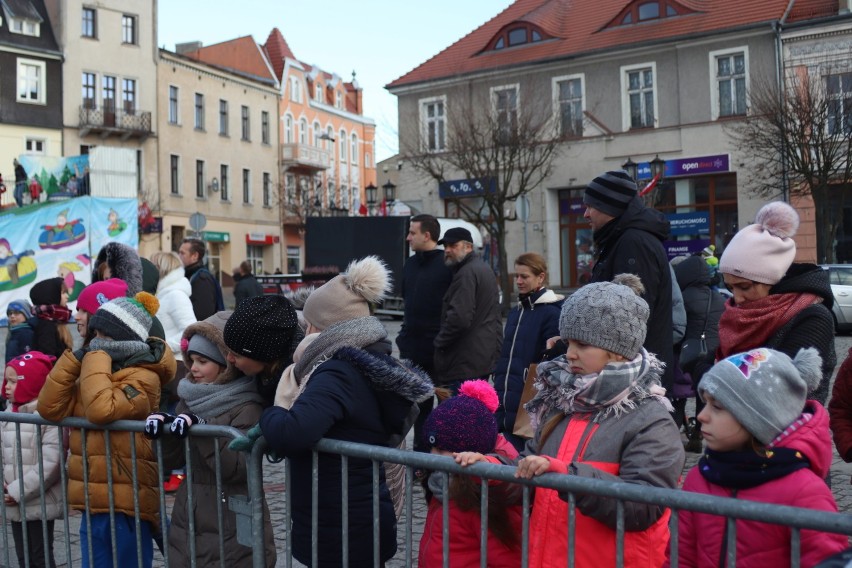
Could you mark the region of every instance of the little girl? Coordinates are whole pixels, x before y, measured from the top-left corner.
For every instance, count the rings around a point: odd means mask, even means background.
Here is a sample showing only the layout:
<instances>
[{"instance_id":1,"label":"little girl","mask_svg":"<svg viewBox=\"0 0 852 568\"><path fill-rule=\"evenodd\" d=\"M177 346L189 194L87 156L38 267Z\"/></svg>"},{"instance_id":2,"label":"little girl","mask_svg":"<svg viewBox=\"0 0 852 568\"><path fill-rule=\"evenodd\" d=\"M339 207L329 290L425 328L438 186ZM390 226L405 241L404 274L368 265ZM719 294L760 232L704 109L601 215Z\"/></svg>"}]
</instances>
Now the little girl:
<instances>
[{"instance_id":1,"label":"little girl","mask_svg":"<svg viewBox=\"0 0 852 568\"><path fill-rule=\"evenodd\" d=\"M67 308L68 296L68 291L62 277L55 277L36 283L30 291L30 298L34 306L33 310L36 320L33 331L32 349L59 358L65 350L73 348L73 340L66 324L70 321L71 311Z\"/></svg>"},{"instance_id":2,"label":"little girl","mask_svg":"<svg viewBox=\"0 0 852 568\"><path fill-rule=\"evenodd\" d=\"M621 273L613 281L588 284L570 296L563 305L559 325L561 339L568 343L567 353L538 366L535 383L539 391L527 407L535 433L523 452L515 476L526 479L552 472L652 487L676 488L685 458L679 432L670 414L672 408L660 383L662 364L642 347L646 337L649 306L640 296L643 289L638 276ZM615 566L617 500L592 494L576 494L575 567ZM530 522L529 567L563 566L568 556L568 496L551 489L537 488ZM624 566L659 566L664 562L669 533L669 510L656 505L623 501L624 539ZM486 459L476 454L458 454L455 461L465 465Z\"/></svg>"},{"instance_id":3,"label":"little girl","mask_svg":"<svg viewBox=\"0 0 852 568\"><path fill-rule=\"evenodd\" d=\"M224 319L217 314L204 321L190 325L184 332L181 343L183 359L189 366L188 375L180 380L176 390L181 400L177 406L178 417L162 413L150 414L146 424L146 434L151 438L159 438L165 424L171 422L170 431L176 437L163 439L166 468L176 468L185 466L184 444L179 440L187 435L192 424L226 425L245 430L258 422L263 410L263 400L252 377L244 376L227 360L228 349L223 340ZM182 483L177 492L168 537L170 566L190 566L191 562L189 519L194 514L195 559L198 566L220 566L219 533L224 539L224 565L233 568L252 566L252 548L237 543L235 514L224 507L222 527L218 520L217 502L221 499L227 502L232 495L247 495L247 453L227 450L228 438L196 437L191 442L192 486L194 510L188 510L188 483ZM274 566L276 557L272 528L267 507L264 501L266 566ZM217 488L215 444L219 446L219 460L221 464L221 494Z\"/></svg>"},{"instance_id":4,"label":"little girl","mask_svg":"<svg viewBox=\"0 0 852 568\"><path fill-rule=\"evenodd\" d=\"M20 424L20 455L18 451L17 423L4 421L0 426L0 442L3 458L3 484L6 517L11 520L14 543L19 565L35 567L55 567L53 552L53 542L54 520L62 517L63 507L60 466L62 449L60 431L57 426L39 426L32 424ZM5 369L2 391L11 405L12 412L35 414L36 400L55 361L54 357L35 351L31 351L8 362ZM47 532L47 541L43 541L43 521ZM25 519L21 517L20 503L24 506ZM41 464L39 460L39 442L41 446ZM40 427L42 433L39 441L37 432ZM26 542L24 538L24 525L26 525ZM18 465L19 454L21 459L20 470ZM44 515L42 515L42 498L44 506Z\"/></svg>"},{"instance_id":5,"label":"little girl","mask_svg":"<svg viewBox=\"0 0 852 568\"><path fill-rule=\"evenodd\" d=\"M801 349L793 360L781 352L760 348L722 359L704 375L697 388L706 405L697 416L707 449L697 465L688 473L683 490L706 494L835 512L838 508L824 479L833 461L827 413L820 403L805 398L822 380L821 358L814 348ZM678 566L717 567L724 563L727 553L726 518L682 509L679 514ZM791 531L789 527L746 520L736 520L736 564L742 568L789 565L791 556ZM847 547L847 536L802 529L800 555L801 567L812 567L827 557Z\"/></svg>"},{"instance_id":6,"label":"little girl","mask_svg":"<svg viewBox=\"0 0 852 568\"><path fill-rule=\"evenodd\" d=\"M126 296L127 290L127 283L117 278L111 278L106 280L91 283L80 292L77 300L75 318L78 333L83 339L83 347L87 346L94 337L94 332L90 332L88 328L88 321L101 305L113 299Z\"/></svg>"},{"instance_id":7,"label":"little girl","mask_svg":"<svg viewBox=\"0 0 852 568\"><path fill-rule=\"evenodd\" d=\"M434 454L450 456L457 452L497 453L511 460L519 455L513 445L497 432L497 423L494 415L499 403L496 391L486 380L473 380L462 383L458 395L443 402L428 416L423 429L424 444ZM449 498L449 561L451 566L480 566L480 500L481 492L479 482L468 476L450 475L448 492L443 485L442 475L433 472L428 478L428 486L431 494L424 529L419 548L419 566L426 568L443 566L443 503ZM520 486L513 484L497 484L489 488L487 567L515 568L521 564L521 527ZM449 391L437 392L439 398L449 395Z\"/></svg>"},{"instance_id":8,"label":"little girl","mask_svg":"<svg viewBox=\"0 0 852 568\"><path fill-rule=\"evenodd\" d=\"M76 352L65 351L48 378L39 396L38 411L48 421L59 421L69 416L83 417L95 424L107 424L116 420L143 420L158 407L162 386L174 377L175 361L171 350L161 339L149 337L153 316L159 307L156 298L144 291L131 298L117 298L101 305L88 321L88 328L96 333L87 347ZM107 439L104 430L85 429L86 451L84 455L81 430L73 429L70 436L70 456L68 460L68 499L72 508L83 512L79 528L83 568L94 566L99 568L136 566L140 557L142 568L151 568L153 559L153 535L159 524L159 485L157 461L149 441L143 435L125 431L113 431ZM112 544L115 543L118 566L112 564ZM110 446L111 462L107 462L106 441ZM106 471L111 466L111 484Z\"/></svg>"}]
</instances>

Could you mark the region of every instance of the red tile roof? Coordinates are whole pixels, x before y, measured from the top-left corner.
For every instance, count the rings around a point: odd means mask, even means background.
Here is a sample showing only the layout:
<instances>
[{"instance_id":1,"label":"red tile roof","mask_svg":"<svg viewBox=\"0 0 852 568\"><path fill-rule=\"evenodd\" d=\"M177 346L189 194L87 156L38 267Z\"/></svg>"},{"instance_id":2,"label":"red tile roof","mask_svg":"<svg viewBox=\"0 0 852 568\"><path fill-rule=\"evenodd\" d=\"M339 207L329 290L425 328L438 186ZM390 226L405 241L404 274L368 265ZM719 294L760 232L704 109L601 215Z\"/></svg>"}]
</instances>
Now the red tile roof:
<instances>
[{"instance_id":1,"label":"red tile roof","mask_svg":"<svg viewBox=\"0 0 852 568\"><path fill-rule=\"evenodd\" d=\"M184 56L213 65L242 73L249 76L272 82L274 78L259 47L251 36L244 36L239 38L208 46L183 54Z\"/></svg>"},{"instance_id":2,"label":"red tile roof","mask_svg":"<svg viewBox=\"0 0 852 568\"><path fill-rule=\"evenodd\" d=\"M270 33L265 44L262 46L278 79L281 80L284 67L284 58L296 59L279 29L275 26Z\"/></svg>"},{"instance_id":3,"label":"red tile roof","mask_svg":"<svg viewBox=\"0 0 852 568\"><path fill-rule=\"evenodd\" d=\"M578 56L612 48L756 26L780 20L790 0L677 0L686 8L695 13L620 26L606 26L630 3L626 0L518 0L495 17L411 71L391 82L387 87L392 88L490 69ZM497 32L513 22L527 22L535 24L554 37L540 42L500 50L482 51ZM837 0L797 0L789 17L804 19L837 14Z\"/></svg>"}]
</instances>

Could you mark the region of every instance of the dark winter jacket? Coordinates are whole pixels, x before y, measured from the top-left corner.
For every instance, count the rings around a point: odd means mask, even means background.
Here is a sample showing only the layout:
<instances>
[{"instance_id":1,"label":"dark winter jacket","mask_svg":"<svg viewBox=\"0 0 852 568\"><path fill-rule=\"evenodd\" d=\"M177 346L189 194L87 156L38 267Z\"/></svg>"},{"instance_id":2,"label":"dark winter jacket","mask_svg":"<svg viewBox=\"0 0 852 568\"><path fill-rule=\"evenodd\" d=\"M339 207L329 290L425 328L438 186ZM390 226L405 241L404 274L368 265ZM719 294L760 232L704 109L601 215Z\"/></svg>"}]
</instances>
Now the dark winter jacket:
<instances>
[{"instance_id":1,"label":"dark winter jacket","mask_svg":"<svg viewBox=\"0 0 852 568\"><path fill-rule=\"evenodd\" d=\"M30 317L29 321L16 325L9 326L5 347L5 363L7 363L16 357L29 351L33 350L33 329L30 322L35 323L36 319Z\"/></svg>"},{"instance_id":2,"label":"dark winter jacket","mask_svg":"<svg viewBox=\"0 0 852 568\"><path fill-rule=\"evenodd\" d=\"M465 379L486 377L492 373L500 350L502 335L499 306L499 298L496 278L489 266L472 252L454 268L453 279L443 299L441 314L441 328L434 341L435 350L435 371L432 377L436 385L444 384Z\"/></svg>"},{"instance_id":3,"label":"dark winter jacket","mask_svg":"<svg viewBox=\"0 0 852 568\"><path fill-rule=\"evenodd\" d=\"M453 277L453 271L444 264L444 251L439 249L414 253L405 263L401 286L401 294L404 300L404 316L402 326L397 336L396 342L399 348L401 357L411 360L429 373L434 369L434 340L440 330L442 301Z\"/></svg>"},{"instance_id":4,"label":"dark winter jacket","mask_svg":"<svg viewBox=\"0 0 852 568\"><path fill-rule=\"evenodd\" d=\"M830 416L830 426L838 453L845 462L852 462L852 349L851 347L838 371L833 387L828 409Z\"/></svg>"},{"instance_id":5,"label":"dark winter jacket","mask_svg":"<svg viewBox=\"0 0 852 568\"><path fill-rule=\"evenodd\" d=\"M496 415L499 431L512 434L528 368L531 363L538 363L542 359L547 339L559 336L558 324L564 298L545 287L521 301L508 315L505 327L502 348L494 373L494 385L499 397L500 403Z\"/></svg>"},{"instance_id":6,"label":"dark winter jacket","mask_svg":"<svg viewBox=\"0 0 852 568\"><path fill-rule=\"evenodd\" d=\"M58 359L69 346L62 341L59 335L58 326L68 324L43 319L31 318L32 332L31 350L39 351L48 355L52 355Z\"/></svg>"},{"instance_id":7,"label":"dark winter jacket","mask_svg":"<svg viewBox=\"0 0 852 568\"><path fill-rule=\"evenodd\" d=\"M665 250L661 244L669 235L669 223L663 214L644 205L639 197L633 197L625 212L594 233L596 256L592 274L592 282L610 281L619 273L632 273L639 276L645 289L643 296L650 308L645 348L666 365L662 379L662 385L670 394L673 386L673 356L672 291L671 272Z\"/></svg>"},{"instance_id":8,"label":"dark winter jacket","mask_svg":"<svg viewBox=\"0 0 852 568\"><path fill-rule=\"evenodd\" d=\"M801 348L812 347L817 349L822 359L823 378L818 388L808 395L824 405L828 397L830 380L837 361L834 340L834 322L832 312L834 297L830 286L829 273L816 265L807 263L794 263L783 278L770 291L770 295L792 293L810 293L822 298L822 302L808 306L775 332L765 346L782 352L793 358Z\"/></svg>"},{"instance_id":9,"label":"dark winter jacket","mask_svg":"<svg viewBox=\"0 0 852 568\"><path fill-rule=\"evenodd\" d=\"M276 406L266 409L260 421L262 431L271 448L289 459L292 488L292 532L293 554L302 564L311 565L312 448L321 437L387 447L391 439L405 434L410 424L410 413L415 404L433 395L432 384L424 373L407 368L387 354L388 343L383 343L385 353L373 351L371 346L365 349L342 347L331 358L316 367L303 391L289 410ZM373 520L372 465L369 460L350 458L348 462L348 511L349 567L373 567ZM319 561L315 568L340 566L342 554L341 527L341 460L339 455L321 453L318 457ZM384 468L380 468L379 496L380 504L379 522L380 562L385 562L395 554L397 546L395 513L385 479Z\"/></svg>"},{"instance_id":10,"label":"dark winter jacket","mask_svg":"<svg viewBox=\"0 0 852 568\"><path fill-rule=\"evenodd\" d=\"M714 364L714 355L719 344L718 322L723 312L725 300L720 294L710 288L711 282L710 270L703 258L696 255L688 258L674 268L678 286L682 293L687 316L687 324L684 339L698 339L704 331L708 352L707 359L696 364L692 372L692 383L696 386L702 375Z\"/></svg>"},{"instance_id":11,"label":"dark winter jacket","mask_svg":"<svg viewBox=\"0 0 852 568\"><path fill-rule=\"evenodd\" d=\"M239 305L242 300L253 297L263 295L263 288L257 281L253 274L249 274L245 275L235 276L234 296L235 298L235 308Z\"/></svg>"},{"instance_id":12,"label":"dark winter jacket","mask_svg":"<svg viewBox=\"0 0 852 568\"><path fill-rule=\"evenodd\" d=\"M218 288L213 276L210 272L205 269L194 279L193 275L203 268L201 262L185 267L185 275L190 281L192 287L191 300L193 305L193 309L197 320L202 321L213 315L217 312L217 302Z\"/></svg>"}]
</instances>

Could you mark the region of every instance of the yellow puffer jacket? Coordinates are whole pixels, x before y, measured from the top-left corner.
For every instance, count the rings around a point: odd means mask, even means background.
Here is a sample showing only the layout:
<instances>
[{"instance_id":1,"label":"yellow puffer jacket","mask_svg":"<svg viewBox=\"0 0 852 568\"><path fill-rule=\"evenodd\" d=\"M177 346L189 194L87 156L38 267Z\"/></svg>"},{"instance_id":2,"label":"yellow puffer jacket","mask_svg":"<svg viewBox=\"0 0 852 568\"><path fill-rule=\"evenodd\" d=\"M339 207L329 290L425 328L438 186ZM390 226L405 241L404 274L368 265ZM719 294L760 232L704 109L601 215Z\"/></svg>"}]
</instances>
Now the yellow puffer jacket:
<instances>
[{"instance_id":1,"label":"yellow puffer jacket","mask_svg":"<svg viewBox=\"0 0 852 568\"><path fill-rule=\"evenodd\" d=\"M128 361L125 367L114 371L111 357L103 351L91 351L80 362L69 349L64 352L49 375L38 399L38 413L47 420L58 421L70 416L82 417L96 424L105 424L118 420L143 420L159 406L161 388L174 377L176 366L172 350L160 339L148 338L149 351ZM133 469L131 435L135 438L139 511L140 518L159 526L159 479L156 458L149 441L141 433L109 432L111 460L107 459L105 431L89 430L86 435L86 474L88 478L89 514L109 513L108 463L111 467L113 489L112 494L115 511L134 517ZM70 438L70 456L68 460L68 497L71 508L86 511L83 446L81 430L73 429Z\"/></svg>"}]
</instances>

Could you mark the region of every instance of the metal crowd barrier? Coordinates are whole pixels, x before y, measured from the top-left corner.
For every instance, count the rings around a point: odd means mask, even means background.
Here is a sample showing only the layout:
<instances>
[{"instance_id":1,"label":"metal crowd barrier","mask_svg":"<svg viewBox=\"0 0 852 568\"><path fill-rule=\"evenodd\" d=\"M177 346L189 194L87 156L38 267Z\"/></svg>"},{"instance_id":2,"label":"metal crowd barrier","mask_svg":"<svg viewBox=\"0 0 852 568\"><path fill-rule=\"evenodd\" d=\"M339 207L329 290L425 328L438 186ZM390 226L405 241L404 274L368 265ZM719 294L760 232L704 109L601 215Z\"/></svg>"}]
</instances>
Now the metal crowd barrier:
<instances>
[{"instance_id":1,"label":"metal crowd barrier","mask_svg":"<svg viewBox=\"0 0 852 568\"><path fill-rule=\"evenodd\" d=\"M531 480L516 480L513 467L484 463L462 468L448 457L326 439L322 439L313 451L312 500L312 564L316 566L321 543L318 538L318 454L340 454L343 479L342 527L345 533L347 520L346 474L350 457L372 461L373 537L374 565L379 567L379 496L380 470L382 462L403 464L405 468L404 511L397 528L401 546L393 563L416 566L414 512L414 470L421 469L438 471L446 490L450 474L472 475L481 479L480 517L481 521L480 548L481 566L487 566L487 507L489 480L522 484L522 503L523 507L521 545L522 566L527 566L530 509L534 487L543 487L569 493L567 534L569 546L565 566L574 566L575 494L586 493L617 499L616 564L622 567L624 560L624 502L639 502L671 508L671 566L678 566L678 511L691 510L727 517L728 532L727 567L736 565L736 519L744 519L791 527L791 566L799 567L801 530L806 529L852 535L852 515L826 512L697 494L687 492L557 474L546 474ZM275 538L283 541L284 556L279 555L277 566L293 567L291 529L291 482L286 460L279 464L267 464L264 459L265 439L259 438L247 460L248 476L245 496L233 496L228 504L219 503L217 514L220 528L225 515L235 514L238 543L252 548L254 568L263 568L265 563L263 505L263 468L284 468L284 527L274 527ZM21 462L20 423L104 431L107 438L114 431L143 432L144 421L119 421L105 425L96 425L79 418L67 418L57 426L31 414L0 412L0 421L16 424L16 460ZM71 518L79 520L79 515L72 514L67 504L67 456L62 452L60 483L65 507L62 523L64 538L54 538L63 548L67 567L78 565L79 556L72 547L91 546L91 542L72 544L76 540ZM195 425L182 443L187 457L194 437L234 438L243 434L236 429L224 426ZM443 565L448 568L453 560L449 556L449 510L446 501L443 507ZM0 539L3 549L0 560L6 566L16 566L16 558L11 549L7 530L3 530ZM166 494L160 490L160 522L162 528L168 527ZM164 545L162 558L155 553L155 566L168 564L168 530L163 530ZM221 495L220 453L216 448L216 493ZM160 477L164 474L162 447L154 441ZM349 566L347 538L343 538L342 566ZM7 526L7 505L0 499L0 521ZM195 540L189 540L191 567L196 567ZM131 442L134 480L137 472L135 443ZM42 486L39 497L43 516L45 509L45 490ZM188 510L193 511L191 483L188 487ZM187 458L187 482L192 479L192 462ZM134 486L135 511L139 512L138 489ZM194 534L194 518L190 514L189 533ZM39 429L37 440L41 462L41 434ZM221 531L219 537L220 557L224 545ZM42 523L42 537L47 537L46 525ZM142 566L141 552L137 557L137 565ZM0 472L5 465L0 452ZM25 566L29 566L34 559L25 558ZM141 537L137 528L137 549ZM110 515L115 514L110 500ZM25 502L19 508L23 516ZM114 551L115 533L113 529L112 535Z\"/></svg>"}]
</instances>

